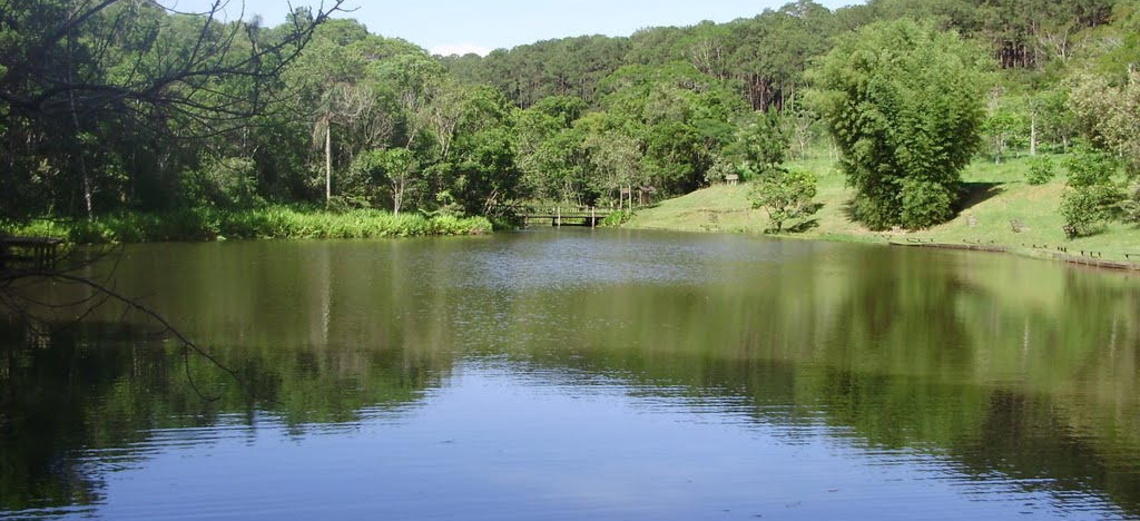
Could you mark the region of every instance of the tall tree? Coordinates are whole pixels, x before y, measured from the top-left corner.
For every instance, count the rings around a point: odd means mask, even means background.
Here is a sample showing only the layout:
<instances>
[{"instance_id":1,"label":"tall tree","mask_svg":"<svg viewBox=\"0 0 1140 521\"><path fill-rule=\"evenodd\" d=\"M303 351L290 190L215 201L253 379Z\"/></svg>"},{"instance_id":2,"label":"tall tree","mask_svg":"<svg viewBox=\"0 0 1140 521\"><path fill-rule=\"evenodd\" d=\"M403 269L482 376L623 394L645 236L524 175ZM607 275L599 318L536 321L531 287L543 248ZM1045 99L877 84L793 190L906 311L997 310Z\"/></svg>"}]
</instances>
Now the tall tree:
<instances>
[{"instance_id":1,"label":"tall tree","mask_svg":"<svg viewBox=\"0 0 1140 521\"><path fill-rule=\"evenodd\" d=\"M341 0L330 0L328 7L295 12L286 28L270 37L255 23L221 21L227 1L214 1L204 14L178 14L157 3L108 0L77 2L58 0L7 0L0 7L0 65L6 72L0 79L0 99L7 121L3 145L13 175L0 179L5 207L18 213L75 212L76 204L57 207L56 201L79 200L82 214L94 215L101 189L110 187L124 167L123 155L111 147L132 136L130 158L143 154L156 158L160 168L186 140L207 138L244 128L273 101L274 83L310 40L316 27L341 6ZM118 190L107 197L126 197ZM78 197L67 196L75 185Z\"/></svg>"},{"instance_id":2,"label":"tall tree","mask_svg":"<svg viewBox=\"0 0 1140 521\"><path fill-rule=\"evenodd\" d=\"M931 24L904 20L873 25L842 39L822 61L814 75L817 89L812 96L842 154L841 164L851 185L858 189L854 207L856 217L875 230L893 227L922 228L950 219L957 199L961 172L978 149L984 113L984 55L953 32L940 32Z\"/></svg>"}]
</instances>

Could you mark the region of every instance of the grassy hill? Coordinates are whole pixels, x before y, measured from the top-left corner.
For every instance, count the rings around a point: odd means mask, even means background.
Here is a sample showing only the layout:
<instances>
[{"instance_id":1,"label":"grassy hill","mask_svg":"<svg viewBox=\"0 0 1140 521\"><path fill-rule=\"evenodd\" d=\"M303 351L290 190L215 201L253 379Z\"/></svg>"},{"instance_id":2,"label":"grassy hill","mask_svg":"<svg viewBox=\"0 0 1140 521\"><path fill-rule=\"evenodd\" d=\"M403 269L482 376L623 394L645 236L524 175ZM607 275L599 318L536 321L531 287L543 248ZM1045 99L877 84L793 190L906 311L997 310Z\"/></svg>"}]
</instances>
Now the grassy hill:
<instances>
[{"instance_id":1,"label":"grassy hill","mask_svg":"<svg viewBox=\"0 0 1140 521\"><path fill-rule=\"evenodd\" d=\"M816 216L818 227L794 236L817 239L868 242L885 242L890 239L922 238L944 243L980 242L1006 246L1027 254L1039 254L1062 247L1077 255L1083 250L1100 251L1105 259L1126 260L1126 254L1132 254L1132 261L1140 261L1140 227L1113 223L1102 234L1074 240L1067 239L1062 229L1063 221L1058 211L1065 182L1063 168L1052 182L1039 186L1028 185L1024 177L1029 165L1025 158L1012 159L996 165L992 160L978 160L963 175L969 193L960 214L952 221L927 230L908 232L874 232L851 220L847 207L853 196L853 190L845 186L845 178L831 158L825 157L794 162L788 166L814 171L819 179L818 201L824 206ZM750 186L743 184L735 187L716 185L639 211L627 226L632 228L751 233L761 233L770 226L764 211L751 209L748 197ZM1016 233L1011 223L1018 220L1025 228Z\"/></svg>"}]
</instances>

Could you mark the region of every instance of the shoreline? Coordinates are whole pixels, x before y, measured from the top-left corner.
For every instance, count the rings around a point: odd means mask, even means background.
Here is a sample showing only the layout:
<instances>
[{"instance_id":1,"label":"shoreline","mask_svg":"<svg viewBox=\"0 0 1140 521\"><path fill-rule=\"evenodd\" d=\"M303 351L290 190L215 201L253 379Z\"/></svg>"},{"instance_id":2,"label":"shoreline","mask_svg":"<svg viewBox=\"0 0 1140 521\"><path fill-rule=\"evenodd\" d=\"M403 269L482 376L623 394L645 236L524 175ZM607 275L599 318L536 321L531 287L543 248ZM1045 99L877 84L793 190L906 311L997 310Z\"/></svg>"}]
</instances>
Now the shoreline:
<instances>
[{"instance_id":1,"label":"shoreline","mask_svg":"<svg viewBox=\"0 0 1140 521\"><path fill-rule=\"evenodd\" d=\"M912 242L906 243L895 241L887 241L890 246L927 248L953 250L977 251L1012 255L1043 260L1048 260L1082 266L1123 271L1133 271L1140 272L1140 263L1125 261L1117 261L1091 256L1077 256L1065 252L1051 251L1045 248L1021 249L999 245L957 244L930 242Z\"/></svg>"},{"instance_id":2,"label":"shoreline","mask_svg":"<svg viewBox=\"0 0 1140 521\"><path fill-rule=\"evenodd\" d=\"M791 166L817 173L818 191L815 201L823 205L813 217L813 228L797 233L766 234L769 220L764 211L753 208L749 183L732 186L716 184L679 197L663 200L640 210L626 226L630 228L704 232L743 233L785 238L876 244L903 243L936 243L946 249L994 249L1007 254L1131 272L1140 271L1140 223L1107 222L1097 234L1072 239L1063 232L1065 222L1059 211L1067 181L1061 175L1042 185L1031 185L1026 180L1031 157L1019 157L997 164L982 160L975 161L961 173L964 192L957 215L947 222L919 231L872 231L853 219L850 205L855 193L832 159L821 156L796 160Z\"/></svg>"},{"instance_id":3,"label":"shoreline","mask_svg":"<svg viewBox=\"0 0 1140 521\"><path fill-rule=\"evenodd\" d=\"M394 215L380 210L354 210L346 212L330 212L325 210L271 207L262 209L231 211L201 209L163 214L131 213L100 217L93 221L34 221L22 225L9 222L0 224L0 231L15 237L39 237L60 239L74 245L131 244L149 244L167 242L220 242L230 240L333 240L376 239L486 235L495 233L496 227L485 217L460 218L445 216L428 217L417 214ZM1140 254L1124 254L1126 259L1105 258L1103 252L1084 250L1072 251L1075 247L1024 244L1020 246L964 239L960 244L916 233L853 233L817 232L769 234L748 228L724 229L718 227L644 226L635 221L605 228L707 234L751 235L772 238L980 252L1003 254L1128 273L1140 273L1140 262L1126 258L1135 257L1140 261Z\"/></svg>"},{"instance_id":4,"label":"shoreline","mask_svg":"<svg viewBox=\"0 0 1140 521\"><path fill-rule=\"evenodd\" d=\"M913 234L871 233L865 234L814 234L810 232L802 234L769 234L748 230L698 229L626 225L615 228L631 230L660 231L699 234L749 235L785 240L816 241L838 243L855 243L889 247L899 247L922 248L958 251L970 251L1014 256L1085 267L1128 273L1140 273L1140 262L1118 260L1086 255L1074 255L1065 251L1054 251L1054 249L1068 247L1021 247L992 243L975 243L965 242L961 244L935 241L935 239L922 237L906 237Z\"/></svg>"}]
</instances>

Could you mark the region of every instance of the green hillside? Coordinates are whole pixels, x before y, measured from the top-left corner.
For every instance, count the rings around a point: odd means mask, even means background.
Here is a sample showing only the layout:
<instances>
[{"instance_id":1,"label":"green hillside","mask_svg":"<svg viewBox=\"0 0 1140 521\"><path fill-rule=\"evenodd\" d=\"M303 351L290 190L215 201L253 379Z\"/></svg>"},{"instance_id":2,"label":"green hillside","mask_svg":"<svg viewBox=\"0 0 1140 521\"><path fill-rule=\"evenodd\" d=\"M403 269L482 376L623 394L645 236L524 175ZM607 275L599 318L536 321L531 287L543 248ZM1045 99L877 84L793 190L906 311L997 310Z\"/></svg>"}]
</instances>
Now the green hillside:
<instances>
[{"instance_id":1,"label":"green hillside","mask_svg":"<svg viewBox=\"0 0 1140 521\"><path fill-rule=\"evenodd\" d=\"M885 242L890 239L931 239L941 243L991 242L1031 253L1044 245L1052 251L1061 246L1078 255L1082 249L1103 253L1104 259L1125 260L1130 253L1133 261L1140 259L1140 226L1111 223L1103 234L1072 240L1067 239L1062 229L1062 218L1057 210L1066 181L1063 175L1044 185L1032 186L1025 181L1028 160L1024 157L997 164L989 160L978 160L963 175L970 193L964 208L954 220L930 229L919 231L873 232L849 218L847 206L854 195L832 159L825 157L795 162L788 166L813 171L819 177L819 192L817 200L824 205L816 216L817 226L806 232L793 236L817 239L868 242ZM640 210L627 226L632 228L747 233L763 233L770 225L763 210L752 209L749 200L750 185L742 184L737 186L717 185ZM1014 219L1024 226L1020 233L1015 232L1011 223Z\"/></svg>"}]
</instances>

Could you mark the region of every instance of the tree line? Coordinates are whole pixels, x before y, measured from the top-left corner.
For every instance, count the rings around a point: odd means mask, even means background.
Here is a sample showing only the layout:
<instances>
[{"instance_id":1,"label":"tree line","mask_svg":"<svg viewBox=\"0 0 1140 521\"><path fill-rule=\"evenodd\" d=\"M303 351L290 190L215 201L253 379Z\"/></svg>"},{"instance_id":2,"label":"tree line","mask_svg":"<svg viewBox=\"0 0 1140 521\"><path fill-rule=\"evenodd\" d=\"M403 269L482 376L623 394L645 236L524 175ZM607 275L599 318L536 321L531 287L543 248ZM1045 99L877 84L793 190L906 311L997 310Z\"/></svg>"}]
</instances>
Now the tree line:
<instances>
[{"instance_id":1,"label":"tree line","mask_svg":"<svg viewBox=\"0 0 1140 521\"><path fill-rule=\"evenodd\" d=\"M1104 165L1100 182L1074 183L1067 203L1081 216L1135 217L1135 199L1125 173L1138 170L1136 79L1138 7L1136 0L879 0L835 10L804 0L730 23L644 29L629 37L586 36L541 42L479 55L439 57L403 40L375 35L353 19L333 18L341 3L296 10L278 27L265 27L257 20L225 20L221 1L205 13L179 13L152 1L7 0L0 3L0 139L7 173L0 181L4 217L91 217L126 211L157 212L196 207L249 208L283 204L341 209L367 207L432 215L488 215L509 203L534 199L585 205L612 205L625 194L645 201L680 195L732 175L770 187L812 186L810 176L782 170L785 159L831 148L858 193L853 213L872 228L931 226L953 216L961 168L981 152L997 162L1015 152L1088 150L1079 160ZM792 206L791 219L811 206L793 192L774 197ZM1097 222L1073 226L1073 235L1095 232Z\"/></svg>"}]
</instances>

